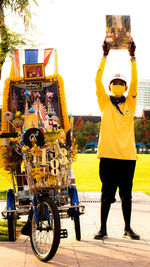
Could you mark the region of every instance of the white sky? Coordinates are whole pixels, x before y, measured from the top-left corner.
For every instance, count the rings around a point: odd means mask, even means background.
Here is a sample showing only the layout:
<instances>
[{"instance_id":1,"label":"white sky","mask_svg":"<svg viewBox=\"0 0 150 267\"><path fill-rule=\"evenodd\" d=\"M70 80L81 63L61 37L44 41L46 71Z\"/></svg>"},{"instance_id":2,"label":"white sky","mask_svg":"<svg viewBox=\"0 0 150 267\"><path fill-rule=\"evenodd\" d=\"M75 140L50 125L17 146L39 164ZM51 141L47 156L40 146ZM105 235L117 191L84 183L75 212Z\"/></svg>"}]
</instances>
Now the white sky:
<instances>
[{"instance_id":1,"label":"white sky","mask_svg":"<svg viewBox=\"0 0 150 267\"><path fill-rule=\"evenodd\" d=\"M28 32L28 39L34 38L39 43L43 43L42 47L53 47L57 49L58 53L58 69L64 80L67 103L68 108L68 112L74 115L86 115L90 114L95 115L100 115L95 92L95 77L102 55L102 50L101 46L105 37L105 15L131 15L131 28L132 36L137 46L136 53L139 80L142 79L150 79L150 70L149 66L150 58L150 53L149 48L150 40L149 27L150 29L149 10L149 1L145 0L141 1L131 0L122 1L118 0L109 0L105 1L95 0L38 0L40 7L33 6L33 10L36 15L33 15L32 19L37 29L37 33ZM120 72L124 74L130 83L130 58L127 50L111 50L107 61L103 79L105 87L107 89L110 76L116 72ZM7 24L12 26L15 31L22 31L22 27L20 19L12 16L10 12L7 18ZM10 68L10 63L7 62L4 67L2 75L2 80L0 84L1 96L3 84L3 81L8 75Z\"/></svg>"}]
</instances>

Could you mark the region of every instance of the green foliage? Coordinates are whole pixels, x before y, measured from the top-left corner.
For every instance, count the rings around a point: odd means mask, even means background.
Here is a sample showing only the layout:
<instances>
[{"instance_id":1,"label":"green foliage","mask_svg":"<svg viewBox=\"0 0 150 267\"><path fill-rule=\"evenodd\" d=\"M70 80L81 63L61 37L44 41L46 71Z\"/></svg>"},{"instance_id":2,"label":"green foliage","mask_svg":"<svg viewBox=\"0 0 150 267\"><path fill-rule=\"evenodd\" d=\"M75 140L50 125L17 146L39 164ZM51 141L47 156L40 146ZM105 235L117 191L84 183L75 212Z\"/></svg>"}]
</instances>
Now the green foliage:
<instances>
[{"instance_id":1,"label":"green foliage","mask_svg":"<svg viewBox=\"0 0 150 267\"><path fill-rule=\"evenodd\" d=\"M135 141L137 142L141 142L145 139L146 133L146 129L144 121L145 120L141 118L137 118L134 122L135 136Z\"/></svg>"},{"instance_id":2,"label":"green foliage","mask_svg":"<svg viewBox=\"0 0 150 267\"><path fill-rule=\"evenodd\" d=\"M82 119L79 124L76 126L74 126L74 135L76 139L76 143L78 144L78 148L80 152L84 151L85 148L89 141L90 136L93 136L94 139L97 139L98 137L100 125L100 123L94 123L90 121L88 121L84 123Z\"/></svg>"},{"instance_id":3,"label":"green foliage","mask_svg":"<svg viewBox=\"0 0 150 267\"><path fill-rule=\"evenodd\" d=\"M145 127L147 131L150 131L150 120L146 120L146 124Z\"/></svg>"},{"instance_id":4,"label":"green foliage","mask_svg":"<svg viewBox=\"0 0 150 267\"><path fill-rule=\"evenodd\" d=\"M147 120L142 118L138 118L134 121L135 137L135 141L138 142L143 143L146 147L148 150L150 146L148 144L150 141L150 137L148 140L146 137L147 130L148 132L150 129L150 120Z\"/></svg>"},{"instance_id":5,"label":"green foliage","mask_svg":"<svg viewBox=\"0 0 150 267\"><path fill-rule=\"evenodd\" d=\"M88 121L84 124L83 128L83 132L84 130L86 132L88 136L93 134L98 135L99 133L99 124L94 123L90 121Z\"/></svg>"},{"instance_id":6,"label":"green foliage","mask_svg":"<svg viewBox=\"0 0 150 267\"><path fill-rule=\"evenodd\" d=\"M30 5L30 1L28 0L0 0L0 40L1 38L0 47L0 79L1 77L1 71L6 58L7 54L12 53L12 50L25 44L29 41L24 38L24 36L20 34L15 32L11 32L8 28L5 23L5 11L10 8L12 12L19 15L23 20L24 25L26 30L30 27L32 26L31 19ZM31 0L37 5L38 5L37 1L35 0Z\"/></svg>"},{"instance_id":7,"label":"green foliage","mask_svg":"<svg viewBox=\"0 0 150 267\"><path fill-rule=\"evenodd\" d=\"M5 54L10 53L11 56L12 54L12 50L19 46L21 47L21 46L25 45L27 40L20 34L19 33L11 32L9 30L6 26L4 31L4 28L0 26L0 32L3 32L3 37L0 44L0 62L4 60L5 58Z\"/></svg>"},{"instance_id":8,"label":"green foliage","mask_svg":"<svg viewBox=\"0 0 150 267\"><path fill-rule=\"evenodd\" d=\"M79 152L80 150L82 152L83 151L85 147L88 142L88 138L86 132L79 132L76 136L76 142L78 145Z\"/></svg>"}]
</instances>

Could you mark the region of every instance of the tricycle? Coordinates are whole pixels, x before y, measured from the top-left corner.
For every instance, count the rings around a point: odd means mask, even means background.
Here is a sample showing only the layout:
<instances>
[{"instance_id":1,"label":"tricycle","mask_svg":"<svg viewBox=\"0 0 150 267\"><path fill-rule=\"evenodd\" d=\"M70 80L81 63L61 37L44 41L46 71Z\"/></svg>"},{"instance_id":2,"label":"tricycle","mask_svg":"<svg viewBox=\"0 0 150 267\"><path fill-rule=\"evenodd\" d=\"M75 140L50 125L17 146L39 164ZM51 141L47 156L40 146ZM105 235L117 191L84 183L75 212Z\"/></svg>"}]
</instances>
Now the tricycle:
<instances>
[{"instance_id":1,"label":"tricycle","mask_svg":"<svg viewBox=\"0 0 150 267\"><path fill-rule=\"evenodd\" d=\"M64 84L61 76L57 73L46 78L43 72L45 65L41 64L24 64L24 77L16 76L12 73L5 83L3 96L2 119L2 131L0 136L2 141L1 148L5 168L11 173L12 183L12 188L7 191L7 207L2 213L4 219L8 220L8 232L10 241L16 241L16 223L23 215L27 215L27 221L22 230L22 234L29 235L33 251L40 261L49 261L55 254L59 246L60 238L65 238L68 236L67 229L61 229L61 219L68 218L73 219L75 228L76 239L81 240L80 219L80 215L84 213L84 206L79 204L78 195L73 172L71 168L71 164L75 157L77 149L73 135L73 118L71 117L69 122L65 98Z\"/></svg>"}]
</instances>

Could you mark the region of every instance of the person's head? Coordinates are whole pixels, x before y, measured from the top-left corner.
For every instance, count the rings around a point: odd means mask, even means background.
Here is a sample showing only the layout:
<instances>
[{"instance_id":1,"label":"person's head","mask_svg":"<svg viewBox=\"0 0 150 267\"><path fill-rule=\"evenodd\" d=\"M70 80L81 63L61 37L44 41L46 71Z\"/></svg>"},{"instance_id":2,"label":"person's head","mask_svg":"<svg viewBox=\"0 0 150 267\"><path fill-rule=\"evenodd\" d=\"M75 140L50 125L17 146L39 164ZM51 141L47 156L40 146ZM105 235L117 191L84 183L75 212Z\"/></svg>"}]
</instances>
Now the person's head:
<instances>
[{"instance_id":1,"label":"person's head","mask_svg":"<svg viewBox=\"0 0 150 267\"><path fill-rule=\"evenodd\" d=\"M125 75L120 74L117 74L113 75L110 81L109 85L109 89L112 93L114 97L118 98L122 96L128 88L127 86L127 82L125 77L123 76Z\"/></svg>"}]
</instances>

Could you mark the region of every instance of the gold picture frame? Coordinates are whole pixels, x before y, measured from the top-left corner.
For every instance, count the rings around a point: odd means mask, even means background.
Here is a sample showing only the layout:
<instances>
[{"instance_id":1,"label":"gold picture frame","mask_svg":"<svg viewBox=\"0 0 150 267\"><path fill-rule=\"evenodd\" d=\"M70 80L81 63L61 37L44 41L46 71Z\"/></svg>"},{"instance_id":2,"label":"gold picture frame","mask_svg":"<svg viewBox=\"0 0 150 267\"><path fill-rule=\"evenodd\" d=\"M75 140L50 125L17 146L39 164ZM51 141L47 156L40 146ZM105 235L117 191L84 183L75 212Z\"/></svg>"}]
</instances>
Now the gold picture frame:
<instances>
[{"instance_id":1,"label":"gold picture frame","mask_svg":"<svg viewBox=\"0 0 150 267\"><path fill-rule=\"evenodd\" d=\"M36 64L23 64L23 68L24 78L26 80L36 80L45 79L45 70L44 63L38 63Z\"/></svg>"}]
</instances>

